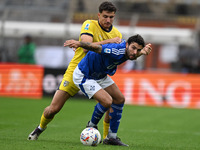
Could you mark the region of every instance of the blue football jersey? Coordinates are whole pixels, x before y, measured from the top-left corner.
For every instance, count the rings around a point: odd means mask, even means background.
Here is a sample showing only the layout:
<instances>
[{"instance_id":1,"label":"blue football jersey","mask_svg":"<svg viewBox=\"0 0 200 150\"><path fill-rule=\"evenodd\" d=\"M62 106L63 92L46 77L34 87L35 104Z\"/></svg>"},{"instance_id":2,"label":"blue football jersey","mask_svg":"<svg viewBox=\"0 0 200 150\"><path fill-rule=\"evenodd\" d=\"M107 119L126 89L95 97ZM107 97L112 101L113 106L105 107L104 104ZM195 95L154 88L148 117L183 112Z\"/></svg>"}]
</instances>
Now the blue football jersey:
<instances>
[{"instance_id":1,"label":"blue football jersey","mask_svg":"<svg viewBox=\"0 0 200 150\"><path fill-rule=\"evenodd\" d=\"M93 79L97 80L103 78L107 75L109 75L111 76L115 74L117 68L117 64L118 65L126 61L127 60L125 56L126 42L124 39L122 42L118 44L114 43L106 44L102 45L102 50L101 54L93 52L94 51L89 51L86 55L80 62L78 65L78 66L81 71L85 76L85 77L89 79Z\"/></svg>"}]
</instances>

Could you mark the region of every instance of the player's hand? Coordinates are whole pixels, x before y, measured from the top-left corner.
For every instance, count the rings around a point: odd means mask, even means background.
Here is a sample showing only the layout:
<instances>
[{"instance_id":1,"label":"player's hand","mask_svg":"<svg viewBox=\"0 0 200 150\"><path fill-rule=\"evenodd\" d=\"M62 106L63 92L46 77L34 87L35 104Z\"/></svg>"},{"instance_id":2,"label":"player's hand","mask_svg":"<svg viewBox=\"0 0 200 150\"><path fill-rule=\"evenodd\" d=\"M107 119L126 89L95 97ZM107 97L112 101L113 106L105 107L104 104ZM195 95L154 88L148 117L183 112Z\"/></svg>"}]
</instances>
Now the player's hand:
<instances>
[{"instance_id":1,"label":"player's hand","mask_svg":"<svg viewBox=\"0 0 200 150\"><path fill-rule=\"evenodd\" d=\"M142 55L149 55L151 53L152 49L151 44L150 43L146 45L140 52Z\"/></svg>"},{"instance_id":2,"label":"player's hand","mask_svg":"<svg viewBox=\"0 0 200 150\"><path fill-rule=\"evenodd\" d=\"M80 42L75 40L67 40L66 42L65 40L64 47L68 47L67 46L71 48L78 48L80 46Z\"/></svg>"}]
</instances>

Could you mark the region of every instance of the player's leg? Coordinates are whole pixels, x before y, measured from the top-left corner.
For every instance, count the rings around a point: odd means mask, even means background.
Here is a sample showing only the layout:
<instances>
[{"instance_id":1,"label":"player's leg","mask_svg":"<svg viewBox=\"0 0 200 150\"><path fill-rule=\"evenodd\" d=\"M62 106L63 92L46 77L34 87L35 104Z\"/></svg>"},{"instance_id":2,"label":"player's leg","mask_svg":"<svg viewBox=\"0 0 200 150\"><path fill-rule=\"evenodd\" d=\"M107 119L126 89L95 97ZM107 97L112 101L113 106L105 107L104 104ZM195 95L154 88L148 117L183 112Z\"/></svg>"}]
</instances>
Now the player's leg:
<instances>
[{"instance_id":1,"label":"player's leg","mask_svg":"<svg viewBox=\"0 0 200 150\"><path fill-rule=\"evenodd\" d=\"M110 125L109 134L107 134L111 137L116 138L119 125L122 114L123 107L124 105L125 99L123 95L115 83L113 83L113 84L105 89L111 96L113 100L113 102L111 106L110 115L109 113L110 119Z\"/></svg>"},{"instance_id":2,"label":"player's leg","mask_svg":"<svg viewBox=\"0 0 200 150\"><path fill-rule=\"evenodd\" d=\"M47 125L53 118L62 108L64 105L67 99L68 100L71 96L66 92L61 90L57 90L50 105L47 107L45 109L41 118L40 125L41 128L44 129L45 129Z\"/></svg>"},{"instance_id":3,"label":"player's leg","mask_svg":"<svg viewBox=\"0 0 200 150\"><path fill-rule=\"evenodd\" d=\"M99 103L97 103L94 109L94 111L92 115L91 120L89 121L87 126L89 126L96 127L98 123L104 114L110 107L112 103L112 99L110 95L104 90L102 88L97 82L96 80L90 79L85 78L84 74L80 71L78 67L75 68L73 75L73 80L75 84L89 99L93 97L94 99L98 100Z\"/></svg>"},{"instance_id":4,"label":"player's leg","mask_svg":"<svg viewBox=\"0 0 200 150\"><path fill-rule=\"evenodd\" d=\"M109 116L110 116L110 126L109 131L107 136L108 137L104 139L104 144L114 145L129 146L126 144L122 143L120 139L117 137L117 133L119 126L122 115L123 108L125 100L124 96L123 95L116 84L114 83L111 85L104 89L112 98L113 99L113 103L112 103Z\"/></svg>"},{"instance_id":5,"label":"player's leg","mask_svg":"<svg viewBox=\"0 0 200 150\"><path fill-rule=\"evenodd\" d=\"M113 100L113 106L114 104L119 105L124 104L125 99L123 95L117 86L112 79L108 76L103 80L104 81L99 83L105 90L106 91L109 93L109 96L110 94ZM105 124L108 126L110 124L108 124L109 122L110 117L107 113L108 116L104 116L107 117L103 120L105 120L104 123ZM107 135L108 133L108 130L107 133L104 129L104 137L103 135L104 139ZM111 107L110 109L112 109ZM106 127L108 128L109 128L109 127Z\"/></svg>"},{"instance_id":6,"label":"player's leg","mask_svg":"<svg viewBox=\"0 0 200 150\"><path fill-rule=\"evenodd\" d=\"M107 111L106 112L104 116L103 125L103 139L105 139L108 134L110 123L109 114L109 110Z\"/></svg>"},{"instance_id":7,"label":"player's leg","mask_svg":"<svg viewBox=\"0 0 200 150\"><path fill-rule=\"evenodd\" d=\"M53 117L61 110L66 101L67 100L72 96L74 96L79 90L74 84L73 82L72 75L71 73L66 73L59 87L59 90L55 91L57 92L55 93L51 103L48 107L46 107L41 117L40 124L34 131L29 134L28 139L31 140L37 140L37 139L41 133L45 130L48 123L52 121Z\"/></svg>"},{"instance_id":8,"label":"player's leg","mask_svg":"<svg viewBox=\"0 0 200 150\"><path fill-rule=\"evenodd\" d=\"M66 101L66 100L70 98L70 95L66 92L61 90L57 90L55 94L54 95L54 96L50 105L45 108L43 114L42 114L39 126L37 126L35 130L29 134L28 139L29 140L37 140L39 136L46 128L48 123L51 122L54 117L62 108Z\"/></svg>"},{"instance_id":9,"label":"player's leg","mask_svg":"<svg viewBox=\"0 0 200 150\"><path fill-rule=\"evenodd\" d=\"M89 98L93 97L94 98L100 102L96 104L96 105L93 112L91 120L88 122L88 126L95 127L97 127L97 125L104 114L111 106L113 111L110 114L111 118L110 123L110 127L111 129L109 133L109 138L104 139L104 144L127 146L128 146L120 141L120 139L116 137L120 119L121 119L121 115L124 103L124 98L120 91L112 79L108 76L100 80L90 80L85 78L84 74L80 71L78 67L74 70L73 76L73 80L77 87L79 87L85 95ZM113 103L113 98L115 98L116 103ZM109 91L112 95L108 94ZM119 95L118 93L114 92L119 92ZM104 88L105 90L101 89ZM114 90L113 92L111 91Z\"/></svg>"},{"instance_id":10,"label":"player's leg","mask_svg":"<svg viewBox=\"0 0 200 150\"><path fill-rule=\"evenodd\" d=\"M112 103L112 99L111 97L105 90L101 89L100 90L96 92L93 96L93 98L98 100L100 102L98 103L97 103L95 107L92 115L91 120L88 125L91 126L97 126L97 125L104 114L110 107Z\"/></svg>"}]
</instances>

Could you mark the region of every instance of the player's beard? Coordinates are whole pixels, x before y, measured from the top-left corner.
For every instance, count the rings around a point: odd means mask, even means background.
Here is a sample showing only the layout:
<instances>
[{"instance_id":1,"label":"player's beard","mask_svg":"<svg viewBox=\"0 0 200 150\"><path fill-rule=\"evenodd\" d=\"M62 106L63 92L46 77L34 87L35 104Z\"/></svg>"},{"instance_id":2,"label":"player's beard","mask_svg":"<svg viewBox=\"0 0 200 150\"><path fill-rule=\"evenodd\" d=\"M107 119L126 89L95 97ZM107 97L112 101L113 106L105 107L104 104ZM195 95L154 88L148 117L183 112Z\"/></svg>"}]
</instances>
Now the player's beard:
<instances>
[{"instance_id":1,"label":"player's beard","mask_svg":"<svg viewBox=\"0 0 200 150\"><path fill-rule=\"evenodd\" d=\"M129 55L129 59L131 60L135 60L137 58L136 55Z\"/></svg>"},{"instance_id":2,"label":"player's beard","mask_svg":"<svg viewBox=\"0 0 200 150\"><path fill-rule=\"evenodd\" d=\"M130 51L128 50L126 50L126 58L130 60L134 60L138 57L137 56L136 54L130 54Z\"/></svg>"}]
</instances>

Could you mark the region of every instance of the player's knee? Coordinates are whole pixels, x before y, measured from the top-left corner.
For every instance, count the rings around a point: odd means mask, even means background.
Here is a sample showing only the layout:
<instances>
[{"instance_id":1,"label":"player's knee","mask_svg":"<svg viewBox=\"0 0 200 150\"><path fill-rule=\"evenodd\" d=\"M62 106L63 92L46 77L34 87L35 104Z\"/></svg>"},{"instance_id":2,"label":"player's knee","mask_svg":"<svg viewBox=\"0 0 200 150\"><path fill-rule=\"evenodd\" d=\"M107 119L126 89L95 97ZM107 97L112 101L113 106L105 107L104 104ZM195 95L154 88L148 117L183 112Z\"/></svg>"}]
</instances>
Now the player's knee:
<instances>
[{"instance_id":1,"label":"player's knee","mask_svg":"<svg viewBox=\"0 0 200 150\"><path fill-rule=\"evenodd\" d=\"M47 108L46 106L44 113L45 113L47 118L51 118L52 117L60 111L61 110L57 108L59 107L48 106Z\"/></svg>"},{"instance_id":2,"label":"player's knee","mask_svg":"<svg viewBox=\"0 0 200 150\"><path fill-rule=\"evenodd\" d=\"M122 95L120 104L124 104L125 103L125 99L124 95Z\"/></svg>"},{"instance_id":3,"label":"player's knee","mask_svg":"<svg viewBox=\"0 0 200 150\"><path fill-rule=\"evenodd\" d=\"M107 108L110 108L112 104L112 99L110 100L105 100L102 105Z\"/></svg>"},{"instance_id":4,"label":"player's knee","mask_svg":"<svg viewBox=\"0 0 200 150\"><path fill-rule=\"evenodd\" d=\"M125 99L124 95L121 95L119 96L115 99L112 101L116 104L124 104L125 103Z\"/></svg>"},{"instance_id":5,"label":"player's knee","mask_svg":"<svg viewBox=\"0 0 200 150\"><path fill-rule=\"evenodd\" d=\"M51 110L51 114L55 115L56 114L60 111L59 107L52 107Z\"/></svg>"}]
</instances>

